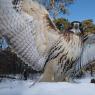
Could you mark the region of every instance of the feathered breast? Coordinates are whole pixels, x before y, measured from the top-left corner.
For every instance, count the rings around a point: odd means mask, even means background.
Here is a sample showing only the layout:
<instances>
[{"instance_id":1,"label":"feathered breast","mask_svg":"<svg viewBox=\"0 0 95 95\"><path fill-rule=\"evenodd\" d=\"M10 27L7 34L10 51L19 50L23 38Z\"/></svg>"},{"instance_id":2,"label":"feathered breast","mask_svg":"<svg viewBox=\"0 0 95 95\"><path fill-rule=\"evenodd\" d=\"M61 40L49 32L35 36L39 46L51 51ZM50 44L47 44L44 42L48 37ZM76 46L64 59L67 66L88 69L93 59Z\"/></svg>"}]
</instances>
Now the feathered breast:
<instances>
[{"instance_id":1,"label":"feathered breast","mask_svg":"<svg viewBox=\"0 0 95 95\"><path fill-rule=\"evenodd\" d=\"M72 33L66 32L63 34L61 34L60 39L59 38L57 42L56 40L56 42L51 48L49 52L49 55L47 59L49 61L52 59L54 59L58 57L59 56L61 56L60 58L62 59L62 56L67 56L66 57L68 58L66 59L72 60L76 60L80 55L82 48L82 43L80 37Z\"/></svg>"}]
</instances>

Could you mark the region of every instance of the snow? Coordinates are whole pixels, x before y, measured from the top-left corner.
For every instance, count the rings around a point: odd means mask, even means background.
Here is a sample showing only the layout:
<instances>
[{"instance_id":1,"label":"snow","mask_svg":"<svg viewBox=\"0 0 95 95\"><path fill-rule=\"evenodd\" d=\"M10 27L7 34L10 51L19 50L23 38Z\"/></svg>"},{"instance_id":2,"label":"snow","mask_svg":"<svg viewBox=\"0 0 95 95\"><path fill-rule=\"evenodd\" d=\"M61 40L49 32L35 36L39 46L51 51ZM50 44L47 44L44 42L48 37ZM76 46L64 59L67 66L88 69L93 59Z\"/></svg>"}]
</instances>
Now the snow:
<instances>
[{"instance_id":1,"label":"snow","mask_svg":"<svg viewBox=\"0 0 95 95\"><path fill-rule=\"evenodd\" d=\"M36 83L34 86L30 87L33 82L32 80L28 80L26 81L22 80L18 80L4 79L0 82L0 95L95 95L95 84L91 83L90 84L91 77L87 77L85 78L76 80L75 79L76 83L60 82L59 82L55 83L57 82L52 83L48 82L44 82Z\"/></svg>"}]
</instances>

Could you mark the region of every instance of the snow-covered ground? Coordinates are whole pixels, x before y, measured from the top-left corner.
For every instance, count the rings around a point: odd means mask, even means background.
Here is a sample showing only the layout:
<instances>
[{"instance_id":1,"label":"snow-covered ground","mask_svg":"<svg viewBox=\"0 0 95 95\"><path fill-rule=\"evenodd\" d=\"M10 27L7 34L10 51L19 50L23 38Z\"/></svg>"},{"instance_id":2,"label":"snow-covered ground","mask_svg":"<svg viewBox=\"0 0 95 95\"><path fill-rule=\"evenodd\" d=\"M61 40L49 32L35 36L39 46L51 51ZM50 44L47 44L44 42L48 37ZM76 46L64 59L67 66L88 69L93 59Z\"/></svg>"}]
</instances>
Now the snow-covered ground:
<instances>
[{"instance_id":1,"label":"snow-covered ground","mask_svg":"<svg viewBox=\"0 0 95 95\"><path fill-rule=\"evenodd\" d=\"M17 80L5 79L0 82L0 95L95 95L95 84L90 83L91 77L87 77L82 79L76 80L78 82L74 83L61 82L55 83L48 83L44 82L38 83L31 87L29 86L34 82L31 80L26 80L28 81L21 80Z\"/></svg>"}]
</instances>

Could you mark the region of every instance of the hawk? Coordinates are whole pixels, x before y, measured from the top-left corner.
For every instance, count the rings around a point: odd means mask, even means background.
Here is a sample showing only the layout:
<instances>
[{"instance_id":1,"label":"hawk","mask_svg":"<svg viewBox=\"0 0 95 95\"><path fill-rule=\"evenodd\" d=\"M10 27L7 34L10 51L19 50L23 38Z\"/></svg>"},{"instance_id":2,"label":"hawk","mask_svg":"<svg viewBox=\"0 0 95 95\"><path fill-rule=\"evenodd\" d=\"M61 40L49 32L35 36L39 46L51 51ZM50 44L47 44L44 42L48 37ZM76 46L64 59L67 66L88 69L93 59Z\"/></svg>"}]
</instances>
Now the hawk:
<instances>
[{"instance_id":1,"label":"hawk","mask_svg":"<svg viewBox=\"0 0 95 95\"><path fill-rule=\"evenodd\" d=\"M77 61L80 59L82 64L81 67L81 68L86 66L90 62L94 60L95 54L93 53L95 48L94 39L94 34L87 37L86 41L83 41L83 38L79 34L82 32L71 30L73 29L79 29L79 26L74 25L74 28L73 28L69 31L66 32L62 34L61 35L59 31L56 27L49 15L49 14L45 8L41 5L34 1L30 0L0 0L0 35L1 35L6 38L7 41L9 45L13 52L15 52L19 58L29 65L34 69L38 71L43 69L44 67L43 79L42 77L41 81L61 81L65 80L70 76L73 74L69 71L73 71L72 72L76 69L76 72L80 70L80 68L77 69L77 65L78 65L80 61ZM90 44L90 48L89 46Z\"/></svg>"}]
</instances>

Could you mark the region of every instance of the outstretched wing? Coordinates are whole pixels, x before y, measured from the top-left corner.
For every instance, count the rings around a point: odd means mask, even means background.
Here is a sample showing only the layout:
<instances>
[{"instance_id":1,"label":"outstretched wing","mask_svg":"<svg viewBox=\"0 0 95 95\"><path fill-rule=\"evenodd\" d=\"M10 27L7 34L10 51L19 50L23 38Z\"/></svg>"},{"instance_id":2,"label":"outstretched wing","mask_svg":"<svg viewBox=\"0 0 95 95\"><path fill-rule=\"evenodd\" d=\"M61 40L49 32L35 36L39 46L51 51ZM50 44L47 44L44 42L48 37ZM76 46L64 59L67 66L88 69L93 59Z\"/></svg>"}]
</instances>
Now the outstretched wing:
<instances>
[{"instance_id":1,"label":"outstretched wing","mask_svg":"<svg viewBox=\"0 0 95 95\"><path fill-rule=\"evenodd\" d=\"M45 38L45 36L43 32L47 32L53 30L51 31L55 31L55 29L48 26L51 26L47 24L49 24L49 21L48 12L42 7L36 3L35 2L34 4L32 0L0 0L0 34L5 37L8 41L10 46L15 53L27 64L28 64L33 67L37 70L41 69L42 64L43 66L44 60L44 59L40 52L40 51L44 49L44 47L40 46L44 43L46 43ZM39 45L39 41L40 43L41 45ZM51 24L52 25L54 26L55 25ZM31 8L31 12L30 10ZM51 20L50 21L52 23Z\"/></svg>"},{"instance_id":2,"label":"outstretched wing","mask_svg":"<svg viewBox=\"0 0 95 95\"><path fill-rule=\"evenodd\" d=\"M46 9L42 6L38 4L38 3L31 0L24 0L22 8L22 10L33 17L33 21L34 31L35 32L34 36L36 43L36 45L40 54L43 55L44 55L44 54L46 50L46 48L48 48L53 45L51 44L56 41L59 37L58 31L55 25L51 19Z\"/></svg>"},{"instance_id":3,"label":"outstretched wing","mask_svg":"<svg viewBox=\"0 0 95 95\"><path fill-rule=\"evenodd\" d=\"M94 61L95 59L95 34L90 35L92 34L90 34L88 37L88 38L84 43L84 48L83 46L84 50L83 48L83 53L81 57L82 57L81 60L81 66L82 66L86 65Z\"/></svg>"},{"instance_id":4,"label":"outstretched wing","mask_svg":"<svg viewBox=\"0 0 95 95\"><path fill-rule=\"evenodd\" d=\"M88 35L87 39L84 43L83 51L80 58L79 59L76 63L74 68L74 72L76 72L73 74L78 75L81 70L85 70L86 68L92 64L94 64L95 58L95 34L91 34L89 35Z\"/></svg>"}]
</instances>

